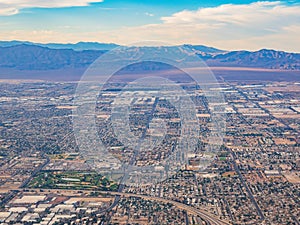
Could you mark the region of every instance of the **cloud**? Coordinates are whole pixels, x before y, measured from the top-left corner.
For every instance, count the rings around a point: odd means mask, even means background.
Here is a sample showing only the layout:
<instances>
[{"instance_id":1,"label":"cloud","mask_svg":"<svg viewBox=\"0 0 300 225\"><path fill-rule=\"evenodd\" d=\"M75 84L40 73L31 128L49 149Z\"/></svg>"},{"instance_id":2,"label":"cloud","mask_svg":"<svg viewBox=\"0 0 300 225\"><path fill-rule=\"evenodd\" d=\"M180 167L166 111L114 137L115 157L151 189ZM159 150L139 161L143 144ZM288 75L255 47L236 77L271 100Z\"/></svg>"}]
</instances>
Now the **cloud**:
<instances>
[{"instance_id":1,"label":"cloud","mask_svg":"<svg viewBox=\"0 0 300 225\"><path fill-rule=\"evenodd\" d=\"M289 5L278 1L276 2L257 2L249 4L226 4L215 7L201 8L193 11L185 10L166 17L162 17L160 23L150 24L139 26L124 27L107 30L87 30L83 27L76 29L60 30L58 29L51 33L50 31L35 31L35 34L25 30L0 32L0 39L21 39L25 40L31 37L31 41L46 42L67 42L88 41L111 42L122 44L128 44L143 41L152 40L156 40L172 44L181 44L185 43L198 44L202 44L230 50L236 50L240 49L255 50L263 48L270 48L288 51L300 52L300 4Z\"/></svg>"},{"instance_id":2,"label":"cloud","mask_svg":"<svg viewBox=\"0 0 300 225\"><path fill-rule=\"evenodd\" d=\"M19 10L25 8L59 8L64 7L83 6L87 6L91 3L101 2L104 0L51 0L47 1L43 0L2 0L0 4L0 15L7 15L5 16L13 15L19 13Z\"/></svg>"},{"instance_id":3,"label":"cloud","mask_svg":"<svg viewBox=\"0 0 300 225\"><path fill-rule=\"evenodd\" d=\"M285 5L278 1L276 2L258 2L242 5L227 4L212 8L201 8L196 11L184 11L176 13L169 17L163 17L162 20L165 24L181 24L181 25L194 23L195 24L204 24L211 25L215 28L216 27L223 28L228 27L241 28L245 28L253 30L258 30L272 28L288 24L292 22L299 23L300 15L300 5Z\"/></svg>"},{"instance_id":4,"label":"cloud","mask_svg":"<svg viewBox=\"0 0 300 225\"><path fill-rule=\"evenodd\" d=\"M126 27L116 32L110 32L109 37L119 37L118 42L134 42L140 40L160 40L172 43L182 44L183 43L204 44L229 49L245 49L274 48L292 51L300 51L300 44L299 40L300 34L299 26L300 22L300 4L288 5L280 1L272 2L263 1L265 2L257 2L249 4L226 4L215 7L201 8L195 11L185 10L166 17L161 17L161 23L157 24L151 24L135 27Z\"/></svg>"}]
</instances>

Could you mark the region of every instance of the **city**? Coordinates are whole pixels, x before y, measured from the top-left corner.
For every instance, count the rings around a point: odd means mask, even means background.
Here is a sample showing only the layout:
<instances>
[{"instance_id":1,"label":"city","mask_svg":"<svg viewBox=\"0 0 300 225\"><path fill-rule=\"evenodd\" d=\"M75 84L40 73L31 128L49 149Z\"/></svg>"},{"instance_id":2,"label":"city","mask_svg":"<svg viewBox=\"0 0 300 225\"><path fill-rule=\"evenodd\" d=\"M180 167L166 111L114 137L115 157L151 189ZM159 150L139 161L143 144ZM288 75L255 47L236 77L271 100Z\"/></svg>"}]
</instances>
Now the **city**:
<instances>
[{"instance_id":1,"label":"city","mask_svg":"<svg viewBox=\"0 0 300 225\"><path fill-rule=\"evenodd\" d=\"M78 224L157 224L159 220L161 224L299 224L300 213L300 171L299 127L300 111L299 106L300 84L296 82L227 82L223 80L219 83L226 102L225 108L227 127L223 145L208 167L203 170L199 170L196 154L189 158L189 164L167 178L153 185L133 186L125 186L122 192L117 192L117 183L94 172L80 155L72 130L72 102L76 84L67 82L11 81L3 80L0 84L2 92L0 98L1 116L1 161L0 188L1 206L0 219L2 224L61 224L65 223ZM145 117L153 104L157 104L154 114L167 120L167 138L149 154L139 154L136 160L136 165L152 164L167 157L175 144L180 126L178 115L175 109L163 99L135 99L131 121L134 132L139 136L145 128ZM99 96L97 123L99 127L99 136L114 156L128 162L133 153L115 138L110 122L109 109L116 89L109 87L103 96ZM198 90L190 89L191 97L196 106L201 131L199 153L206 143L210 125L209 107L204 97ZM116 194L120 196L120 200L113 205ZM191 85L183 82L183 86Z\"/></svg>"},{"instance_id":2,"label":"city","mask_svg":"<svg viewBox=\"0 0 300 225\"><path fill-rule=\"evenodd\" d=\"M0 225L300 225L300 0L69 0L0 0Z\"/></svg>"}]
</instances>

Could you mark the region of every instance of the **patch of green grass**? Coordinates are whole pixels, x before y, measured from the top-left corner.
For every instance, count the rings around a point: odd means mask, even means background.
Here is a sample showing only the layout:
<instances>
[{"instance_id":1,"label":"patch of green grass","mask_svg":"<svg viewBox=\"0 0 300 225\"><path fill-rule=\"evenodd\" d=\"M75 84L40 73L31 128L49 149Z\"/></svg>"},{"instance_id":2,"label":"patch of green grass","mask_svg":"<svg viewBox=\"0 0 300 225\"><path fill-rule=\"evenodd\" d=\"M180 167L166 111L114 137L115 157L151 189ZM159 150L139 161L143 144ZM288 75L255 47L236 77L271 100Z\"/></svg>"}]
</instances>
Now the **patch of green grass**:
<instances>
[{"instance_id":1,"label":"patch of green grass","mask_svg":"<svg viewBox=\"0 0 300 225\"><path fill-rule=\"evenodd\" d=\"M52 189L70 189L79 190L81 189L107 191L114 190L118 189L118 184L99 174L95 172L89 172L91 173L83 172L46 172L44 171L39 173L29 182L28 186L29 188Z\"/></svg>"}]
</instances>

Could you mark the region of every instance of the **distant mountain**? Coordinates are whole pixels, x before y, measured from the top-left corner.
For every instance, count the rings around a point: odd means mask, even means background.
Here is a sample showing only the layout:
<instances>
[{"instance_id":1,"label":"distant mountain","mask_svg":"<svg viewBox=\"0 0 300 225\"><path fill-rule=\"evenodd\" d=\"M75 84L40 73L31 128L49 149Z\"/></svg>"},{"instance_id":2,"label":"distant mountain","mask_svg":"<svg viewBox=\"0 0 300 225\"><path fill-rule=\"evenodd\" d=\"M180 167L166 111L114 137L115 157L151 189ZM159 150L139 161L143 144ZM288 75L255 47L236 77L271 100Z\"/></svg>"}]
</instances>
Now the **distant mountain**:
<instances>
[{"instance_id":1,"label":"distant mountain","mask_svg":"<svg viewBox=\"0 0 300 225\"><path fill-rule=\"evenodd\" d=\"M219 54L227 52L226 51L218 49L212 47L208 47L203 45L192 45L186 44L182 46L190 49L194 51L198 54L204 56L210 56Z\"/></svg>"},{"instance_id":2,"label":"distant mountain","mask_svg":"<svg viewBox=\"0 0 300 225\"><path fill-rule=\"evenodd\" d=\"M281 51L263 49L258 51L253 52L245 51L235 51L219 54L206 59L206 63L211 66L216 66L237 67L245 67L266 68L271 69L294 70L300 70L300 53L289 53Z\"/></svg>"},{"instance_id":3,"label":"distant mountain","mask_svg":"<svg viewBox=\"0 0 300 225\"><path fill-rule=\"evenodd\" d=\"M114 48L119 47L119 45L111 43L107 43L89 42L79 42L75 44L60 44L54 43L44 44L40 44L40 46L42 46L57 49L63 49L67 48L72 49L77 51L88 50L110 50Z\"/></svg>"},{"instance_id":4,"label":"distant mountain","mask_svg":"<svg viewBox=\"0 0 300 225\"><path fill-rule=\"evenodd\" d=\"M74 44L68 43L69 44L55 43L49 43L45 44L41 43L36 43L25 41L0 41L0 47L9 47L24 44L29 45L33 45L37 46L46 47L54 49L72 49L76 51L89 50L110 50L114 48L119 47L119 45L111 43L107 43L89 42L79 42Z\"/></svg>"},{"instance_id":5,"label":"distant mountain","mask_svg":"<svg viewBox=\"0 0 300 225\"><path fill-rule=\"evenodd\" d=\"M75 51L71 49L52 49L34 45L23 44L7 47L0 47L0 68L11 68L19 70L51 70L67 68L82 68L87 67L102 54L107 51L103 50L99 50L97 51L93 50Z\"/></svg>"},{"instance_id":6,"label":"distant mountain","mask_svg":"<svg viewBox=\"0 0 300 225\"><path fill-rule=\"evenodd\" d=\"M89 50L110 50L114 48L121 46L113 43L109 43L87 42L79 42L74 44L70 43L66 44L58 43L46 43L48 44L41 43L37 43L26 41L19 41L13 40L15 41L0 41L0 47L9 47L24 44L29 45L33 45L55 49L72 49L76 51ZM195 45L185 44L181 46L183 46L192 50L193 50L199 54L218 54L226 52L222 50L211 47L209 47L202 45Z\"/></svg>"},{"instance_id":7,"label":"distant mountain","mask_svg":"<svg viewBox=\"0 0 300 225\"><path fill-rule=\"evenodd\" d=\"M30 45L34 45L34 43L26 41L19 41L13 40L15 41L0 41L0 47L9 47L17 45L26 44Z\"/></svg>"},{"instance_id":8,"label":"distant mountain","mask_svg":"<svg viewBox=\"0 0 300 225\"><path fill-rule=\"evenodd\" d=\"M81 71L77 73L79 74L100 56L106 52L106 49L100 50L86 50L62 49L55 49L32 44L30 42L25 44L16 41L12 42L0 42L0 45L7 47L0 47L0 75L14 74L15 71L26 71L30 72L35 71L45 71L58 70L62 71L67 70L72 74L70 71ZM265 49L253 52L245 51L236 51L228 52L213 48L200 45L186 45L184 46L194 51L211 67L251 67L256 68L279 69L289 71L296 70L300 70L300 54L296 53L289 53L281 51L269 50ZM97 43L82 43L77 44L77 48L91 48L96 45L100 48L101 44ZM67 46L63 44L52 44L59 46ZM166 47L166 49L173 47Z\"/></svg>"}]
</instances>

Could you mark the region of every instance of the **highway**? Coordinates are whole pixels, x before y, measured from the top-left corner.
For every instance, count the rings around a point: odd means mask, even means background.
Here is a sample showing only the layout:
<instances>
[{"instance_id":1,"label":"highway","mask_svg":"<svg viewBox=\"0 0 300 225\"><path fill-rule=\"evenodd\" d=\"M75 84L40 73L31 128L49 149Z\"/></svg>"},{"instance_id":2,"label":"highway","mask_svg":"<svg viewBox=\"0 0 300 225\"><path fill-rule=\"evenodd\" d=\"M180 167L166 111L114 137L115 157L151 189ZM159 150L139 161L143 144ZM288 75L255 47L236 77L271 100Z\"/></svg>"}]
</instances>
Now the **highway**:
<instances>
[{"instance_id":1,"label":"highway","mask_svg":"<svg viewBox=\"0 0 300 225\"><path fill-rule=\"evenodd\" d=\"M232 224L227 221L223 220L221 220L216 216L210 213L205 210L198 209L188 205L172 200L159 197L145 195L129 193L124 193L108 191L97 191L101 194L108 194L121 197L135 197L158 202L167 203L171 204L182 210L184 210L189 214L191 214L195 216L198 216L206 222L207 224L212 225L227 225ZM54 189L42 189L43 193L52 192L56 193L58 192L71 193L67 195L72 197L72 193L77 192L88 193L95 192L92 190L74 190ZM27 189L25 190L38 192L41 190L39 189ZM18 191L22 191L24 189L17 189ZM106 211L109 209L111 210L112 204Z\"/></svg>"}]
</instances>

